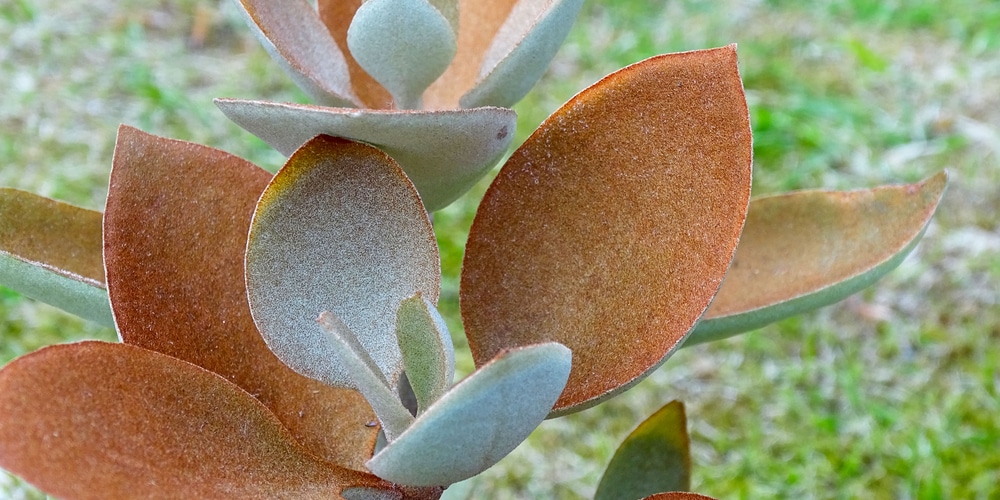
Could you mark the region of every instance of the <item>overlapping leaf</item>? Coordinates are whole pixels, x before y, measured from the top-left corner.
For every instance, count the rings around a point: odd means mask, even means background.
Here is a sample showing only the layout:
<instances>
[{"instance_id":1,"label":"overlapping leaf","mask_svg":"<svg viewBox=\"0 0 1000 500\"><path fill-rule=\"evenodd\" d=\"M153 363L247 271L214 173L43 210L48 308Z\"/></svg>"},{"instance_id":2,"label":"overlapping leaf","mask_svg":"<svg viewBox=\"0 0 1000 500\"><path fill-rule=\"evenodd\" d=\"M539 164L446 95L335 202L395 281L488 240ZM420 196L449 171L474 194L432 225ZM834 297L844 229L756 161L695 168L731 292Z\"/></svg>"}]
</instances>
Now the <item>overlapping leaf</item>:
<instances>
[{"instance_id":1,"label":"overlapping leaf","mask_svg":"<svg viewBox=\"0 0 1000 500\"><path fill-rule=\"evenodd\" d=\"M435 304L441 283L438 250L430 222L416 192L400 168L388 156L373 147L320 135L298 150L275 177L261 197L254 216L246 252L246 281L254 320L273 352L296 371L331 385L354 387L353 377L335 362L337 349L315 321L321 312L329 311L357 335L359 341L391 384L396 382L402 370L402 359L395 333L395 316L401 302L419 292Z\"/></svg>"},{"instance_id":2,"label":"overlapping leaf","mask_svg":"<svg viewBox=\"0 0 1000 500\"><path fill-rule=\"evenodd\" d=\"M756 199L751 203L746 225L732 266L717 297L686 343L692 345L715 340L760 327L774 321L833 303L868 286L901 263L919 241L932 217L946 186L947 174L940 173L919 183L846 192L804 191Z\"/></svg>"},{"instance_id":3,"label":"overlapping leaf","mask_svg":"<svg viewBox=\"0 0 1000 500\"><path fill-rule=\"evenodd\" d=\"M365 425L375 420L368 403L354 391L334 389L294 373L270 352L254 326L247 301L243 265L247 234L256 201L271 177L267 172L227 153L191 143L159 138L123 125L119 132L105 217L104 236L108 286L119 333L124 342L171 355L203 367L231 380L265 404L311 452L335 463L360 469L371 453L377 429Z\"/></svg>"},{"instance_id":4,"label":"overlapping leaf","mask_svg":"<svg viewBox=\"0 0 1000 500\"><path fill-rule=\"evenodd\" d=\"M590 406L629 387L662 362L681 341L715 295L733 255L746 212L750 190L751 140L746 103L736 64L735 46L656 57L618 71L578 95L550 117L508 161L486 194L472 227L462 274L462 312L475 361L480 365L504 349L548 341L561 342L573 350L573 372L554 412L560 414Z\"/></svg>"},{"instance_id":5,"label":"overlapping leaf","mask_svg":"<svg viewBox=\"0 0 1000 500\"><path fill-rule=\"evenodd\" d=\"M0 190L0 283L24 294L90 320L109 326L114 326L106 289L101 250L101 213L84 209L19 190L4 188Z\"/></svg>"}]
</instances>

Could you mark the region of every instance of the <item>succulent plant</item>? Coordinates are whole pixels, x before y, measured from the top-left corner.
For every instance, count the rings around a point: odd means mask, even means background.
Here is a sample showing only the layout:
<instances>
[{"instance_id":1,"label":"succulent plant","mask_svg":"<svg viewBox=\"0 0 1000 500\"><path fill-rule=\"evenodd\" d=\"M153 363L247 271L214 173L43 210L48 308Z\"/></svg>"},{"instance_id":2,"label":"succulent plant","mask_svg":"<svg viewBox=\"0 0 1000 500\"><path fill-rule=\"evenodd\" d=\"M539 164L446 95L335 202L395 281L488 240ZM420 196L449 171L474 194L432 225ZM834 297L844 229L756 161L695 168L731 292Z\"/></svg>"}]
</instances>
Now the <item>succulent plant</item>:
<instances>
[{"instance_id":1,"label":"succulent plant","mask_svg":"<svg viewBox=\"0 0 1000 500\"><path fill-rule=\"evenodd\" d=\"M466 191L505 155L515 134L516 116L510 108L535 85L567 34L582 5L582 0L463 1L453 0L320 0L315 7L305 0L237 0L237 5L265 48L298 85L321 106L234 99L217 99L216 104L228 117L287 156L315 135L325 134L357 140L377 146L397 160L417 188L428 210L441 209Z\"/></svg>"},{"instance_id":2,"label":"succulent plant","mask_svg":"<svg viewBox=\"0 0 1000 500\"><path fill-rule=\"evenodd\" d=\"M447 486L493 466L542 421L600 403L637 383L683 345L714 340L838 300L875 280L900 262L924 232L946 184L944 173L917 184L851 192L800 192L750 201L751 132L734 46L654 57L614 73L577 95L547 119L507 161L485 195L471 230L462 275L462 316L477 371L455 385L451 337L435 309L440 276L437 248L421 194L393 158L372 146L319 134L298 148L276 176L217 149L153 136L125 126L120 129L102 231L100 216L9 190L0 197L1 280L57 303L64 296L99 297L105 282L111 306L97 302L86 316L101 319L111 310L122 344L92 342L50 347L17 359L0 371L0 465L55 495L107 497L161 495L268 497L434 498Z\"/></svg>"}]
</instances>

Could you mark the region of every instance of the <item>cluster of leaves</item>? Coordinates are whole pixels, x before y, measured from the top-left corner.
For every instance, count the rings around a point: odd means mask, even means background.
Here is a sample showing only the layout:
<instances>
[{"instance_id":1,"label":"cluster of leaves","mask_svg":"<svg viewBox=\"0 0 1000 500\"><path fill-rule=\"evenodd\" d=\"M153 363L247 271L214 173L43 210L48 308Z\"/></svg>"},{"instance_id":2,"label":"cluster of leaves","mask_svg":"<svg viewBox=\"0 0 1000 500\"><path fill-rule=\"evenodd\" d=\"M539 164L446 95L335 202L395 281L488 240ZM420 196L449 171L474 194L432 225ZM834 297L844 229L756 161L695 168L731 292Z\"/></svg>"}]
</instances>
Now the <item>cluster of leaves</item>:
<instances>
[{"instance_id":1,"label":"cluster of leaves","mask_svg":"<svg viewBox=\"0 0 1000 500\"><path fill-rule=\"evenodd\" d=\"M478 370L455 385L451 336L435 309L440 283L439 259L428 212L452 202L506 152L513 132L511 105L535 82L579 8L580 1L494 2L482 10L452 1L318 2L319 16L305 0L280 9L265 1L240 2L255 31L302 88L319 101L349 108L231 100L216 101L226 114L291 157L275 176L239 158L204 146L156 137L125 126L120 129L104 215L10 189L0 194L0 280L17 290L91 319L114 325L122 343L87 342L47 348L16 360L0 371L0 465L55 495L152 496L163 495L275 497L436 498L446 486L480 473L506 455L543 420L591 407L631 387L683 346L722 338L835 301L868 285L900 262L922 234L946 185L943 173L914 185L850 192L800 192L750 201L751 132L734 46L655 57L611 74L561 107L508 159L480 205L469 239L462 277L463 322ZM648 456L678 448L675 434L641 447L631 437L613 463L598 495L622 494L623 484L656 484L633 476ZM656 417L638 435L666 426ZM412 14L420 29L397 25ZM412 110L427 103L447 110Z\"/></svg>"}]
</instances>

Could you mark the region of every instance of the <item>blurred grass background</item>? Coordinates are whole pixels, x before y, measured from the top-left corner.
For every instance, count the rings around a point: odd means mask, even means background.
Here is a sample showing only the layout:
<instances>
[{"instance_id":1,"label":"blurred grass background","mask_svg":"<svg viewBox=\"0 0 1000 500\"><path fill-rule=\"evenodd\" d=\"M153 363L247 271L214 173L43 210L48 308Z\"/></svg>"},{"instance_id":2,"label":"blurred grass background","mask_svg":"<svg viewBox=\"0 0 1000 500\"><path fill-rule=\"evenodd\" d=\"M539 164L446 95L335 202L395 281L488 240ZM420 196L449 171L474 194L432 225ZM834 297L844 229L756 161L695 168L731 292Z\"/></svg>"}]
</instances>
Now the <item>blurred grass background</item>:
<instances>
[{"instance_id":1,"label":"blurred grass background","mask_svg":"<svg viewBox=\"0 0 1000 500\"><path fill-rule=\"evenodd\" d=\"M813 187L845 189L916 180L948 167L952 183L923 243L902 266L874 287L839 304L729 340L682 350L646 381L605 405L546 423L499 466L451 491L452 498L589 498L616 445L640 421L673 398L686 402L692 440L695 490L721 498L1000 498L1000 219L1000 3L990 0L918 0L718 1L588 0L580 19L541 84L517 107L521 140L563 101L609 72L652 55L737 42L755 137L754 194ZM123 121L151 133L208 144L276 170L283 157L226 120L210 102L216 96L307 102L253 39L229 2L201 0L97 0L85 3L44 0L6 0L0 12L0 183L100 210L103 204L117 125ZM115 334L4 289L0 291L0 363L50 343L85 338L113 339ZM486 181L436 217L445 276L441 307L459 340L457 285L465 236ZM0 479L0 491L12 498L44 498L14 478Z\"/></svg>"}]
</instances>

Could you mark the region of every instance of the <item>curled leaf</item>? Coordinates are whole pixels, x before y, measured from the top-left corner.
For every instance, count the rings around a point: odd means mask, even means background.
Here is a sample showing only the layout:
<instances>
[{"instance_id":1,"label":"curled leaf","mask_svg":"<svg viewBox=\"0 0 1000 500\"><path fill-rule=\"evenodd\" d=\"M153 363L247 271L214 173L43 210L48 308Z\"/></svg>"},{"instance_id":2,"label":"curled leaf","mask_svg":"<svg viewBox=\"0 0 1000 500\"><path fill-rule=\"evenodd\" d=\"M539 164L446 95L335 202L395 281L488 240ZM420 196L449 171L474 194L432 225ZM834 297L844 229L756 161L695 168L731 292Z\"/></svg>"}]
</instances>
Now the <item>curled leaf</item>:
<instances>
[{"instance_id":1,"label":"curled leaf","mask_svg":"<svg viewBox=\"0 0 1000 500\"><path fill-rule=\"evenodd\" d=\"M571 362L570 350L554 342L524 347L502 353L456 385L417 419L404 433L373 457L366 465L378 476L395 483L418 486L445 486L471 477L489 468L520 444L545 418L566 382Z\"/></svg>"},{"instance_id":2,"label":"curled leaf","mask_svg":"<svg viewBox=\"0 0 1000 500\"><path fill-rule=\"evenodd\" d=\"M393 98L383 87L364 71L350 53L347 43L347 32L357 10L363 2L362 0L317 0L317 6L319 15L321 20L327 27L334 40L341 51L347 63L352 85L359 98L368 108L381 109L393 108Z\"/></svg>"},{"instance_id":3,"label":"curled leaf","mask_svg":"<svg viewBox=\"0 0 1000 500\"><path fill-rule=\"evenodd\" d=\"M516 114L510 109L484 107L466 110L398 112L321 107L261 101L217 99L215 104L231 119L287 156L316 135L325 134L363 142L376 146L396 160L416 187L428 210L433 211L448 205L469 189L493 167L507 151L513 139L516 126Z\"/></svg>"},{"instance_id":4,"label":"curled leaf","mask_svg":"<svg viewBox=\"0 0 1000 500\"><path fill-rule=\"evenodd\" d=\"M246 253L246 285L253 317L268 346L286 364L305 376L343 387L355 387L352 375L334 361L337 355L320 326L313 321L322 311L330 311L358 336L358 340L390 383L396 383L402 371L402 359L395 333L395 316L400 304L420 290L431 302L436 302L440 285L440 268L438 252L430 222L414 188L393 160L374 147L321 135L300 148L279 171L260 198L251 224Z\"/></svg>"},{"instance_id":5,"label":"curled leaf","mask_svg":"<svg viewBox=\"0 0 1000 500\"><path fill-rule=\"evenodd\" d=\"M454 349L451 337L443 318L439 314L435 306L418 293L402 302L397 312L396 321L396 333L403 359L408 381L414 393L418 408L421 413L442 396L451 385L454 377L455 367Z\"/></svg>"},{"instance_id":6,"label":"curled leaf","mask_svg":"<svg viewBox=\"0 0 1000 500\"><path fill-rule=\"evenodd\" d=\"M0 283L26 295L87 319L109 326L114 326L107 294L101 249L102 234L101 229L102 214L23 191L0 187Z\"/></svg>"},{"instance_id":7,"label":"curled leaf","mask_svg":"<svg viewBox=\"0 0 1000 500\"><path fill-rule=\"evenodd\" d=\"M804 191L756 199L751 202L747 221L731 268L717 297L685 345L693 345L723 338L760 327L780 319L834 303L868 286L899 265L919 241L932 217L946 187L947 175L942 172L919 183L846 192Z\"/></svg>"},{"instance_id":8,"label":"curled leaf","mask_svg":"<svg viewBox=\"0 0 1000 500\"><path fill-rule=\"evenodd\" d=\"M556 112L515 152L488 190L473 223L463 267L461 293L463 318L474 358L479 365L507 348L549 341L561 342L573 350L573 373L553 413L558 415L588 407L628 388L661 363L677 347L714 297L733 255L746 212L750 192L751 140L747 108L737 66L735 46L659 56L620 70L580 93Z\"/></svg>"}]
</instances>

